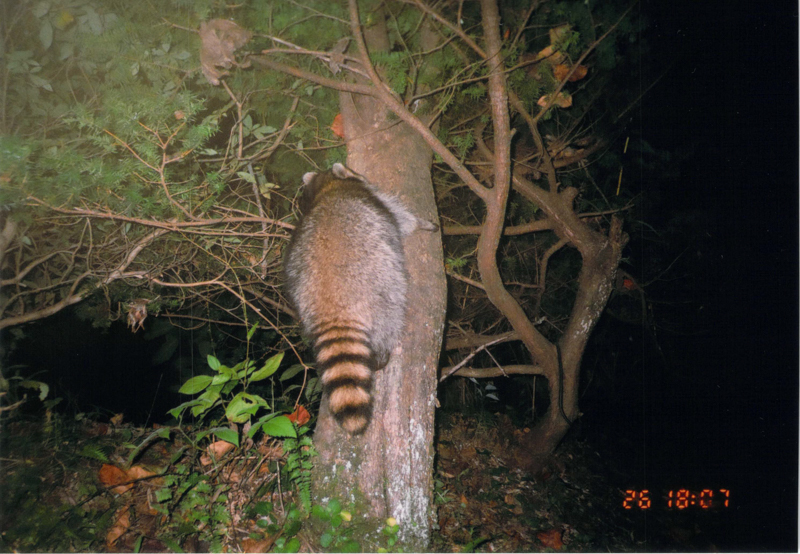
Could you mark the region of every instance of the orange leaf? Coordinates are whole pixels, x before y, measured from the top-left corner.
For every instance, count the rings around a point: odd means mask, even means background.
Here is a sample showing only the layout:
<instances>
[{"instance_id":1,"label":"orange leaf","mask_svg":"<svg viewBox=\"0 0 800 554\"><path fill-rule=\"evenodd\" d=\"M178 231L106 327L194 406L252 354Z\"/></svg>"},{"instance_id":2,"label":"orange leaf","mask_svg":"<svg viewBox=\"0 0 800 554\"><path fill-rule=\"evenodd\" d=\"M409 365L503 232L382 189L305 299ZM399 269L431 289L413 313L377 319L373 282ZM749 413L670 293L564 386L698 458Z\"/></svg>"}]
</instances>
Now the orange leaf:
<instances>
[{"instance_id":1,"label":"orange leaf","mask_svg":"<svg viewBox=\"0 0 800 554\"><path fill-rule=\"evenodd\" d=\"M562 62L566 57L564 53L557 51L551 46L547 46L536 54L536 61L539 61L543 59L548 59L549 63L554 64L558 64Z\"/></svg>"},{"instance_id":2,"label":"orange leaf","mask_svg":"<svg viewBox=\"0 0 800 554\"><path fill-rule=\"evenodd\" d=\"M588 68L580 64L575 71L569 79L570 82L574 82L582 79L586 76L588 72Z\"/></svg>"},{"instance_id":3,"label":"orange leaf","mask_svg":"<svg viewBox=\"0 0 800 554\"><path fill-rule=\"evenodd\" d=\"M567 93L561 90L555 97L552 104L561 108L569 108L572 104L572 97ZM553 95L545 95L540 98L537 103L540 106L544 107L551 99Z\"/></svg>"},{"instance_id":4,"label":"orange leaf","mask_svg":"<svg viewBox=\"0 0 800 554\"><path fill-rule=\"evenodd\" d=\"M132 484L113 486L130 481L125 471L113 465L107 464L103 464L99 472L99 479L102 484L107 487L113 487L111 490L115 493L120 495L132 488Z\"/></svg>"},{"instance_id":5,"label":"orange leaf","mask_svg":"<svg viewBox=\"0 0 800 554\"><path fill-rule=\"evenodd\" d=\"M536 59L537 61L548 57L553 55L554 51L553 47L552 46L548 46L543 49L537 54Z\"/></svg>"},{"instance_id":6,"label":"orange leaf","mask_svg":"<svg viewBox=\"0 0 800 554\"><path fill-rule=\"evenodd\" d=\"M337 136L344 139L344 133L343 118L341 112L334 117L331 127L332 132Z\"/></svg>"},{"instance_id":7,"label":"orange leaf","mask_svg":"<svg viewBox=\"0 0 800 554\"><path fill-rule=\"evenodd\" d=\"M563 81L573 68L564 64L558 64L553 67L554 76L557 81ZM579 65L569 78L569 82L574 82L582 79L588 74L588 67L581 65Z\"/></svg>"},{"instance_id":8,"label":"orange leaf","mask_svg":"<svg viewBox=\"0 0 800 554\"><path fill-rule=\"evenodd\" d=\"M155 473L151 471L147 470L143 467L138 465L131 468L126 472L128 480L142 479L143 478L155 475Z\"/></svg>"},{"instance_id":9,"label":"orange leaf","mask_svg":"<svg viewBox=\"0 0 800 554\"><path fill-rule=\"evenodd\" d=\"M552 529L552 530L544 532L537 533L537 538L547 547L553 548L555 550L560 550L563 546L563 544L560 531L556 529Z\"/></svg>"},{"instance_id":10,"label":"orange leaf","mask_svg":"<svg viewBox=\"0 0 800 554\"><path fill-rule=\"evenodd\" d=\"M562 81L566 77L569 72L571 68L569 66L562 64L558 64L553 67L554 78L558 81Z\"/></svg>"},{"instance_id":11,"label":"orange leaf","mask_svg":"<svg viewBox=\"0 0 800 554\"><path fill-rule=\"evenodd\" d=\"M627 290L634 290L637 288L636 285L632 279L628 278L624 278L623 281L623 287Z\"/></svg>"},{"instance_id":12,"label":"orange leaf","mask_svg":"<svg viewBox=\"0 0 800 554\"><path fill-rule=\"evenodd\" d=\"M117 426L122 424L124 416L124 413L118 413L111 417L110 421L113 425Z\"/></svg>"},{"instance_id":13,"label":"orange leaf","mask_svg":"<svg viewBox=\"0 0 800 554\"><path fill-rule=\"evenodd\" d=\"M462 494L460 500L461 503L465 505L467 505L467 500L466 496Z\"/></svg>"},{"instance_id":14,"label":"orange leaf","mask_svg":"<svg viewBox=\"0 0 800 554\"><path fill-rule=\"evenodd\" d=\"M116 520L107 533L106 540L107 546L111 547L130 527L130 519L129 506L125 506L117 512Z\"/></svg>"},{"instance_id":15,"label":"orange leaf","mask_svg":"<svg viewBox=\"0 0 800 554\"><path fill-rule=\"evenodd\" d=\"M266 552L272 544L274 540L270 538L260 540L256 540L251 538L245 538L241 543L242 552L249 553L253 553Z\"/></svg>"},{"instance_id":16,"label":"orange leaf","mask_svg":"<svg viewBox=\"0 0 800 554\"><path fill-rule=\"evenodd\" d=\"M307 410L304 406L300 405L293 413L286 417L291 421L297 423L297 425L303 425L309 421L311 416Z\"/></svg>"},{"instance_id":17,"label":"orange leaf","mask_svg":"<svg viewBox=\"0 0 800 554\"><path fill-rule=\"evenodd\" d=\"M201 456L201 465L209 465L211 462L211 456L217 459L221 458L225 454L235 448L235 445L226 441L220 440L209 445L206 450L208 454Z\"/></svg>"}]
</instances>

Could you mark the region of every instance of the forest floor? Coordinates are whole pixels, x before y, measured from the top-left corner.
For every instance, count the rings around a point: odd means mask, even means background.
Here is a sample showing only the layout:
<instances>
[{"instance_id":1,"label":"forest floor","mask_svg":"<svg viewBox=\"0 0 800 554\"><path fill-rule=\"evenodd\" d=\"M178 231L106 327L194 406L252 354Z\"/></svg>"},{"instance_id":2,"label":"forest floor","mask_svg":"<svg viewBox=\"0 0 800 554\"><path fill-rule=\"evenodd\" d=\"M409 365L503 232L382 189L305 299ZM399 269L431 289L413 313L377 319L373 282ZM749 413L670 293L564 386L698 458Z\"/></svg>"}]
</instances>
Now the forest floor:
<instances>
[{"instance_id":1,"label":"forest floor","mask_svg":"<svg viewBox=\"0 0 800 554\"><path fill-rule=\"evenodd\" d=\"M291 506L302 504L279 470L288 458L275 441L251 445L255 456L229 455L230 463L209 466L202 453L184 439L158 440L130 467L132 447L158 435L158 430L84 420L66 426L55 421L4 424L0 441L0 551L113 551L117 552L258 551L290 552L317 549L300 528L308 516ZM459 415L442 417L437 429L435 491L439 528L430 549L439 552L643 552L717 551L695 524L678 513L623 509L624 492L610 484L608 463L587 443L567 437L549 464L535 476L516 468L509 445L528 429L515 427L505 415L490 416L481 422ZM350 537L346 510L330 503L325 507L314 506L311 513L327 525L318 537L330 551L354 551L358 546ZM156 475L152 470L169 462L170 475ZM388 551L402 551L402 543L388 542ZM397 531L387 527L383 533L390 538ZM253 497L273 500L254 502Z\"/></svg>"}]
</instances>

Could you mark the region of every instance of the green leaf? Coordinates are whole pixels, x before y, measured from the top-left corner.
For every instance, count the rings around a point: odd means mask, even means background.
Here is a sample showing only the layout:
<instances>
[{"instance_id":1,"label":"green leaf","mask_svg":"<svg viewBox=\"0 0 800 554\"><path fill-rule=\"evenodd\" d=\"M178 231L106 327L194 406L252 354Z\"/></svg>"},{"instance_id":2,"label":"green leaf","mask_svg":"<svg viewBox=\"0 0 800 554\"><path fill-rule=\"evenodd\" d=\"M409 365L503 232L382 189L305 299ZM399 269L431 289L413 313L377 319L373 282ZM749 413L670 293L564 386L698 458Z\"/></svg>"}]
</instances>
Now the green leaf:
<instances>
[{"instance_id":1,"label":"green leaf","mask_svg":"<svg viewBox=\"0 0 800 554\"><path fill-rule=\"evenodd\" d=\"M258 323L255 323L250 329L247 334L247 340L249 341L251 339L258 327Z\"/></svg>"},{"instance_id":2,"label":"green leaf","mask_svg":"<svg viewBox=\"0 0 800 554\"><path fill-rule=\"evenodd\" d=\"M361 547L359 543L352 539L347 540L341 547L340 552L350 553L354 553L361 552Z\"/></svg>"},{"instance_id":3,"label":"green leaf","mask_svg":"<svg viewBox=\"0 0 800 554\"><path fill-rule=\"evenodd\" d=\"M196 405L200 403L198 399L195 399L185 402L178 406L168 411L169 416L170 414L174 419L179 419L183 411L188 408Z\"/></svg>"},{"instance_id":4,"label":"green leaf","mask_svg":"<svg viewBox=\"0 0 800 554\"><path fill-rule=\"evenodd\" d=\"M53 27L48 19L44 19L40 28L39 37L40 41L42 45L45 50L49 49L52 43L53 39Z\"/></svg>"},{"instance_id":5,"label":"green leaf","mask_svg":"<svg viewBox=\"0 0 800 554\"><path fill-rule=\"evenodd\" d=\"M162 542L173 552L180 554L184 554L185 551L181 548L178 542L169 538L164 537L160 537L161 542Z\"/></svg>"},{"instance_id":6,"label":"green leaf","mask_svg":"<svg viewBox=\"0 0 800 554\"><path fill-rule=\"evenodd\" d=\"M221 374L215 375L212 379L212 384L217 385L221 385L226 383L231 380L231 376L227 374L223 373L219 373Z\"/></svg>"},{"instance_id":7,"label":"green leaf","mask_svg":"<svg viewBox=\"0 0 800 554\"><path fill-rule=\"evenodd\" d=\"M255 176L245 171L239 171L241 172L237 172L237 177L238 176L245 181L251 184L256 184L256 180Z\"/></svg>"},{"instance_id":8,"label":"green leaf","mask_svg":"<svg viewBox=\"0 0 800 554\"><path fill-rule=\"evenodd\" d=\"M251 375L250 382L256 382L268 378L276 372L284 356L284 352L282 352L273 356L266 361L263 367Z\"/></svg>"},{"instance_id":9,"label":"green leaf","mask_svg":"<svg viewBox=\"0 0 800 554\"><path fill-rule=\"evenodd\" d=\"M47 396L49 392L49 387L46 383L38 381L32 380L23 380L19 382L19 386L26 388L39 390L39 400L44 401Z\"/></svg>"},{"instance_id":10,"label":"green leaf","mask_svg":"<svg viewBox=\"0 0 800 554\"><path fill-rule=\"evenodd\" d=\"M50 92L53 92L52 85L47 80L32 74L30 74L29 77L34 85L40 88L42 88Z\"/></svg>"},{"instance_id":11,"label":"green leaf","mask_svg":"<svg viewBox=\"0 0 800 554\"><path fill-rule=\"evenodd\" d=\"M300 364L295 364L287 369L280 377L279 380L282 381L288 380L296 375L305 368Z\"/></svg>"},{"instance_id":12,"label":"green leaf","mask_svg":"<svg viewBox=\"0 0 800 554\"><path fill-rule=\"evenodd\" d=\"M179 393L186 394L195 394L204 390L211 384L213 379L212 376L206 375L199 375L190 379L179 389Z\"/></svg>"},{"instance_id":13,"label":"green leaf","mask_svg":"<svg viewBox=\"0 0 800 554\"><path fill-rule=\"evenodd\" d=\"M272 502L259 501L255 506L255 511L258 515L265 516L269 515L273 511L274 507Z\"/></svg>"},{"instance_id":14,"label":"green leaf","mask_svg":"<svg viewBox=\"0 0 800 554\"><path fill-rule=\"evenodd\" d=\"M262 397L243 392L240 392L231 400L226 409L226 416L228 420L237 423L243 423L249 420L252 415L255 415L259 408L263 407L268 409L269 407L267 403Z\"/></svg>"},{"instance_id":15,"label":"green leaf","mask_svg":"<svg viewBox=\"0 0 800 554\"><path fill-rule=\"evenodd\" d=\"M209 366L214 370L217 371L221 365L217 358L210 354L207 357L207 361Z\"/></svg>"},{"instance_id":16,"label":"green leaf","mask_svg":"<svg viewBox=\"0 0 800 554\"><path fill-rule=\"evenodd\" d=\"M221 440L231 443L238 447L239 445L239 438L237 433L229 428L221 427L217 428L211 429L211 433Z\"/></svg>"},{"instance_id":17,"label":"green leaf","mask_svg":"<svg viewBox=\"0 0 800 554\"><path fill-rule=\"evenodd\" d=\"M327 533L323 533L320 537L320 545L324 548L328 548L333 541L333 536L329 533L325 532Z\"/></svg>"},{"instance_id":18,"label":"green leaf","mask_svg":"<svg viewBox=\"0 0 800 554\"><path fill-rule=\"evenodd\" d=\"M49 11L51 6L50 3L51 2L43 1L38 3L31 9L31 13L37 18L41 18L45 16Z\"/></svg>"},{"instance_id":19,"label":"green leaf","mask_svg":"<svg viewBox=\"0 0 800 554\"><path fill-rule=\"evenodd\" d=\"M276 437L291 437L296 438L297 436L295 429L291 421L285 416L279 416L265 422L261 427L261 429L266 435Z\"/></svg>"}]
</instances>

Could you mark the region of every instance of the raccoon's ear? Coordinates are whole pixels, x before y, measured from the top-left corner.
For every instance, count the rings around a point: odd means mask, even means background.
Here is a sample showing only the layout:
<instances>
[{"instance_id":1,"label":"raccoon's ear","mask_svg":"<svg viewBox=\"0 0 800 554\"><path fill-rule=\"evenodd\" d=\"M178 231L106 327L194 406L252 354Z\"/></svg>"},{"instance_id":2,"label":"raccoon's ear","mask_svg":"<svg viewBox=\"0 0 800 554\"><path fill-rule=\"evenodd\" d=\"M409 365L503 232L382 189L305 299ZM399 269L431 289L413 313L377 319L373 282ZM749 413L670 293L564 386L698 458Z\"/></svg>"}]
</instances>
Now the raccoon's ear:
<instances>
[{"instance_id":1,"label":"raccoon's ear","mask_svg":"<svg viewBox=\"0 0 800 554\"><path fill-rule=\"evenodd\" d=\"M332 174L338 179L354 179L362 181L365 181L364 177L354 172L342 164L340 163L335 163L331 169Z\"/></svg>"},{"instance_id":2,"label":"raccoon's ear","mask_svg":"<svg viewBox=\"0 0 800 554\"><path fill-rule=\"evenodd\" d=\"M303 180L304 185L310 185L310 184L317 175L317 173L315 172L308 172L303 175L302 181Z\"/></svg>"}]
</instances>

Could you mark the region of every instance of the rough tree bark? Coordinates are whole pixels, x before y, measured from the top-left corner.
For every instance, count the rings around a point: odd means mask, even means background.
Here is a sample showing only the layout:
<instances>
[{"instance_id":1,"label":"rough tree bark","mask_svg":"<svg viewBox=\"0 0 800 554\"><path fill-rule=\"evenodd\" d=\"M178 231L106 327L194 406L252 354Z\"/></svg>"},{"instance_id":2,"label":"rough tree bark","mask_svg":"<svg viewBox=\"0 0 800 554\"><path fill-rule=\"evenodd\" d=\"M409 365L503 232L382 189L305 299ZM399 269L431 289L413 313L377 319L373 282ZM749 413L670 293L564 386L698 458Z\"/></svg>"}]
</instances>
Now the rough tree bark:
<instances>
[{"instance_id":1,"label":"rough tree bark","mask_svg":"<svg viewBox=\"0 0 800 554\"><path fill-rule=\"evenodd\" d=\"M315 446L320 455L315 464L314 487L317 498L336 497L354 502L356 510L379 520L394 517L400 525L400 536L406 549L422 550L428 547L435 514L432 493L434 415L438 361L441 345L446 305L446 287L440 234L421 231L408 238L404 244L410 277L406 325L402 341L387 366L376 375L373 421L363 436L351 438L334 422L324 399L315 433ZM436 211L431 180L432 151L417 133L391 115L382 101L363 95L341 93L340 103L348 152L348 166L366 177L384 191L397 195L420 217L436 222ZM387 48L386 29L379 23L365 31L370 48ZM373 528L378 530L382 524L380 520Z\"/></svg>"}]
</instances>

